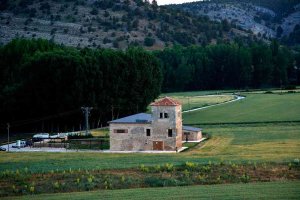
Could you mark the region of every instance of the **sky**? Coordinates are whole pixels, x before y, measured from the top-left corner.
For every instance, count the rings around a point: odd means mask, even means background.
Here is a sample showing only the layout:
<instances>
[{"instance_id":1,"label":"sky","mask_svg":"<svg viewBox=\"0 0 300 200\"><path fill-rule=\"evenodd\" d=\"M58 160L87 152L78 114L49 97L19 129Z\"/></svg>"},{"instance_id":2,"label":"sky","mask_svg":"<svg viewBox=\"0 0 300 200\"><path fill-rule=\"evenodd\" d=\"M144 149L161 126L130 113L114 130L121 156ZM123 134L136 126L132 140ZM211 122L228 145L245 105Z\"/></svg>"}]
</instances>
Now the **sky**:
<instances>
[{"instance_id":1,"label":"sky","mask_svg":"<svg viewBox=\"0 0 300 200\"><path fill-rule=\"evenodd\" d=\"M159 6L160 5L173 4L177 4L189 2L199 1L201 0L157 0ZM149 1L152 2L151 0Z\"/></svg>"}]
</instances>

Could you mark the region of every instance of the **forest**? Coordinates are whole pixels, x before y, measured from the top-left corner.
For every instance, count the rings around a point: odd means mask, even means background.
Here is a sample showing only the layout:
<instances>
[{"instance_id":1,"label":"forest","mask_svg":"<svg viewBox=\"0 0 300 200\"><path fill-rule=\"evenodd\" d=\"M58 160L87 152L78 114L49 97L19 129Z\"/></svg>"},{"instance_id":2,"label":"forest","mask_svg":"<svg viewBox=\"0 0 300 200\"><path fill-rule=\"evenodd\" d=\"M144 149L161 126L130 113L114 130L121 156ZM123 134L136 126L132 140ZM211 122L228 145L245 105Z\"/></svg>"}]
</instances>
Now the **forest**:
<instances>
[{"instance_id":1,"label":"forest","mask_svg":"<svg viewBox=\"0 0 300 200\"><path fill-rule=\"evenodd\" d=\"M202 46L191 46L186 48L178 46L171 48L167 48L162 51L158 51L154 53L162 63L163 81L162 91L167 92L177 91L196 90L236 89L262 88L277 87L285 87L300 84L300 72L299 67L300 59L300 55L293 52L284 46L280 46L278 42L274 40L270 45L263 43L253 43L248 45L244 45L239 42L226 44L226 43L214 45Z\"/></svg>"},{"instance_id":2,"label":"forest","mask_svg":"<svg viewBox=\"0 0 300 200\"><path fill-rule=\"evenodd\" d=\"M84 127L83 113L80 108L84 106L93 107L90 119L92 128L106 125L108 121L123 116L147 110L147 105L163 92L201 90L230 89L243 89L277 87L289 87L300 84L300 72L299 68L300 56L274 41L270 45L262 43L255 43L244 45L238 42L225 43L203 46L191 46L187 47L175 46L159 51L147 51L138 47L131 47L124 51L119 50L103 49L73 48L55 44L50 41L40 39L34 40L16 39L0 48L0 118L2 129L6 122L10 122L15 128L30 131L45 131L49 132L60 131L78 130Z\"/></svg>"},{"instance_id":3,"label":"forest","mask_svg":"<svg viewBox=\"0 0 300 200\"><path fill-rule=\"evenodd\" d=\"M91 127L106 125L107 121L122 116L146 110L147 105L155 99L160 93L162 79L159 62L154 56L140 48L131 48L125 51L102 49L79 49L63 47L42 39L34 40L16 39L0 48L0 121L4 123L9 122L18 129L26 130L26 124L31 131L32 125L36 123L41 125L37 129L41 131L57 131L78 130L83 123L83 115L80 109L83 105L93 107L91 115Z\"/></svg>"}]
</instances>

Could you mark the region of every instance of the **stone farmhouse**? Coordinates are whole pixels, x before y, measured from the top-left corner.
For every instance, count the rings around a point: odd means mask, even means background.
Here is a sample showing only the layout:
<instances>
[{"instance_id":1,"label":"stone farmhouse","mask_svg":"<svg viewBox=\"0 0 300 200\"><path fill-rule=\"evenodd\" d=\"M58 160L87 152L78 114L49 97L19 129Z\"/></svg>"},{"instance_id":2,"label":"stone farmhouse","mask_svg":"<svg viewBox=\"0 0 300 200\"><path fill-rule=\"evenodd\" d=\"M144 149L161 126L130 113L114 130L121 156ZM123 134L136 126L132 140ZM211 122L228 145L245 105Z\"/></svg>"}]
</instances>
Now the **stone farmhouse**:
<instances>
[{"instance_id":1,"label":"stone farmhouse","mask_svg":"<svg viewBox=\"0 0 300 200\"><path fill-rule=\"evenodd\" d=\"M201 129L182 125L182 107L180 102L168 97L165 97L150 104L151 108L152 114L141 113L118 119L109 122L110 132L110 150L113 151L180 151L182 148L182 143L191 141L196 142L202 140L202 134Z\"/></svg>"}]
</instances>

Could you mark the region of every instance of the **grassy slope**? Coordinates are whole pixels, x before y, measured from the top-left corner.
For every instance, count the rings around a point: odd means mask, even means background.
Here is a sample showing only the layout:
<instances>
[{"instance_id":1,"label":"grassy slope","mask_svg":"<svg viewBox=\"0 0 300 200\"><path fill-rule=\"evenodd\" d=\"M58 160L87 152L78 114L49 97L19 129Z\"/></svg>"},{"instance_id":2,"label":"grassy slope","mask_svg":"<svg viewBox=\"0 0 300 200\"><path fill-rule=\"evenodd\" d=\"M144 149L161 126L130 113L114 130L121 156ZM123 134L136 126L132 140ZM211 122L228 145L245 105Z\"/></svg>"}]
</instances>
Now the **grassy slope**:
<instances>
[{"instance_id":1,"label":"grassy slope","mask_svg":"<svg viewBox=\"0 0 300 200\"><path fill-rule=\"evenodd\" d=\"M37 200L41 199L45 200L68 199L76 199L74 200L86 199L145 199L183 199L257 199L259 194L259 199L300 199L300 194L299 192L300 184L299 180L294 182L278 182L262 183L240 184L217 185L197 186L182 187L158 188L137 189L102 191L71 193L65 193L28 196L13 198L16 199L26 199Z\"/></svg>"},{"instance_id":2,"label":"grassy slope","mask_svg":"<svg viewBox=\"0 0 300 200\"><path fill-rule=\"evenodd\" d=\"M214 107L204 110L193 112L183 114L184 122L186 124L216 123L229 122L252 122L275 121L287 121L300 120L300 93L295 94L286 94L282 95L276 94L248 94L246 98L242 100L237 102Z\"/></svg>"}]
</instances>

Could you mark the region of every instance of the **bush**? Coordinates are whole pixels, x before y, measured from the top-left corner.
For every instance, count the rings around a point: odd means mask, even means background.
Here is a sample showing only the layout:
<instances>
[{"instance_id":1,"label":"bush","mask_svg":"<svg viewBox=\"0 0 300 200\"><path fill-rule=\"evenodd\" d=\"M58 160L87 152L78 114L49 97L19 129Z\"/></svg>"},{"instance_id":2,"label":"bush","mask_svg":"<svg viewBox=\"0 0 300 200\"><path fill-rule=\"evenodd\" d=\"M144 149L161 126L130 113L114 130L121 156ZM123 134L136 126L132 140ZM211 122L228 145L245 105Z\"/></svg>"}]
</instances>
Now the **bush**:
<instances>
[{"instance_id":1,"label":"bush","mask_svg":"<svg viewBox=\"0 0 300 200\"><path fill-rule=\"evenodd\" d=\"M90 13L90 14L95 15L99 14L98 13L98 10L95 8L93 8Z\"/></svg>"},{"instance_id":2,"label":"bush","mask_svg":"<svg viewBox=\"0 0 300 200\"><path fill-rule=\"evenodd\" d=\"M162 187L164 184L163 180L159 178L155 177L146 177L144 181L146 185L149 185L151 187Z\"/></svg>"},{"instance_id":3,"label":"bush","mask_svg":"<svg viewBox=\"0 0 300 200\"><path fill-rule=\"evenodd\" d=\"M248 183L250 180L250 176L249 176L246 174L245 174L241 176L240 179L243 183Z\"/></svg>"},{"instance_id":4,"label":"bush","mask_svg":"<svg viewBox=\"0 0 300 200\"><path fill-rule=\"evenodd\" d=\"M154 45L155 41L155 39L150 37L146 37L144 40L144 45L149 47Z\"/></svg>"}]
</instances>

